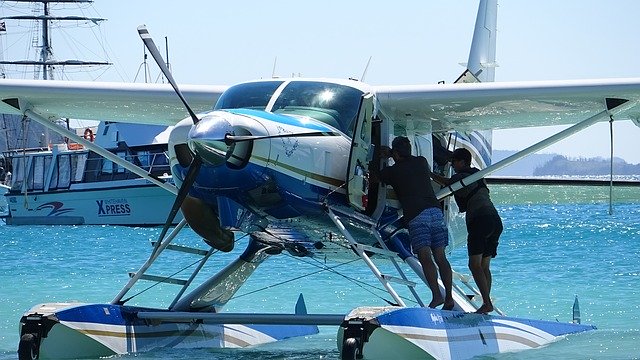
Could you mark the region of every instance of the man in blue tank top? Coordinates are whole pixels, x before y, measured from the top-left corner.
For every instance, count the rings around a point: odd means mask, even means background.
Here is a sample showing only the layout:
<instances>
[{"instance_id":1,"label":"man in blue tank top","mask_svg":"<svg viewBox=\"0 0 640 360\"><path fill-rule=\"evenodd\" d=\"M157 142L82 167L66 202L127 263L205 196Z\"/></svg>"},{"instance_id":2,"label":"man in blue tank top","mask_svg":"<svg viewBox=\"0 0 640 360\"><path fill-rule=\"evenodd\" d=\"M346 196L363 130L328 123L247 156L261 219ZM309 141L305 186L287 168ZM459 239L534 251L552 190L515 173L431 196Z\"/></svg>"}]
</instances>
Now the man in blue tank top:
<instances>
[{"instance_id":1,"label":"man in blue tank top","mask_svg":"<svg viewBox=\"0 0 640 360\"><path fill-rule=\"evenodd\" d=\"M492 278L490 268L490 262L497 254L498 241L503 229L502 222L489 196L489 192L485 180L481 179L455 192L454 197L460 212L466 212L465 219L468 235L467 241L469 261L468 265L483 300L483 305L475 312L480 313L488 313L494 310L490 297ZM471 154L467 149L459 148L453 152L451 161L456 174L449 179L435 174L431 175L436 181L444 185L450 185L480 170L471 166Z\"/></svg>"},{"instance_id":2,"label":"man in blue tank top","mask_svg":"<svg viewBox=\"0 0 640 360\"><path fill-rule=\"evenodd\" d=\"M425 277L432 294L432 299L428 306L434 308L443 304L442 310L451 310L454 306L451 290L452 286L452 270L445 254L445 248L448 244L448 234L441 207L435 196L430 179L431 170L425 157L411 155L411 144L407 137L400 136L393 139L391 152L384 146L381 155L386 158L392 156L395 162L392 166L382 169L379 176L381 182L392 186L402 207L404 222L409 231L413 251L417 256L422 266ZM445 290L445 297L441 294L437 280L439 271Z\"/></svg>"}]
</instances>

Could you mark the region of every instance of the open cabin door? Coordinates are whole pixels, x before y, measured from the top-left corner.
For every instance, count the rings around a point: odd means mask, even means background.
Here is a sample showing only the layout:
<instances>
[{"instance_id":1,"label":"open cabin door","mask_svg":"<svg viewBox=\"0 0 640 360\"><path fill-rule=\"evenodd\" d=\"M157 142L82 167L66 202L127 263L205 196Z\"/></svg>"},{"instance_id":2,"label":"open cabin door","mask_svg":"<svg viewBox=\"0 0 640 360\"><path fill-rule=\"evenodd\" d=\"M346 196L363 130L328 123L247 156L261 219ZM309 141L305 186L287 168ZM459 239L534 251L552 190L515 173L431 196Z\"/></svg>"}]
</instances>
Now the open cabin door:
<instances>
[{"instance_id":1,"label":"open cabin door","mask_svg":"<svg viewBox=\"0 0 640 360\"><path fill-rule=\"evenodd\" d=\"M377 118L375 111L373 94L367 93L362 97L358 114L354 128L353 136L348 167L347 191L349 199L350 205L356 209L369 215L373 214L377 208L379 202L378 195L380 192L378 183L372 184L370 181L370 170L374 171L378 171L380 159L375 149L380 146L381 132L381 123ZM384 201L380 202L384 205Z\"/></svg>"}]
</instances>

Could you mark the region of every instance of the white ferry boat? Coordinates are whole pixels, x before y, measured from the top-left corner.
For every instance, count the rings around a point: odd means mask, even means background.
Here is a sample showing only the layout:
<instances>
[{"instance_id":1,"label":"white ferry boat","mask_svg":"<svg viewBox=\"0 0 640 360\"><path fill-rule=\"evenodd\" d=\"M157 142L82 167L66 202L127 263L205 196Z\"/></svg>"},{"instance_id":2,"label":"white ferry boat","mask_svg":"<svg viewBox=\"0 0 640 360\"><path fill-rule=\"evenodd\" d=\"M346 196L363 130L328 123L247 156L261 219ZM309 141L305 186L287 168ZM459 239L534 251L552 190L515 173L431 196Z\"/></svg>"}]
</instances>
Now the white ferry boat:
<instances>
[{"instance_id":1,"label":"white ferry boat","mask_svg":"<svg viewBox=\"0 0 640 360\"><path fill-rule=\"evenodd\" d=\"M47 149L23 149L3 152L11 174L8 190L4 196L8 206L8 213L3 216L7 225L63 225L100 224L136 226L152 226L165 224L167 212L175 201L175 195L86 148L78 143L51 144ZM140 167L157 179L172 182L167 154L168 131L166 127L102 122L96 129L90 128L85 129L85 138ZM175 223L182 218L180 213Z\"/></svg>"},{"instance_id":2,"label":"white ferry boat","mask_svg":"<svg viewBox=\"0 0 640 360\"><path fill-rule=\"evenodd\" d=\"M4 160L4 173L0 181L6 186L0 187L0 215L8 225L76 225L80 224L146 226L163 225L175 199L174 193L166 190L174 186L161 187L151 182L157 180L168 183L172 181L167 156L168 129L164 126L101 123L97 126L83 127L76 130L76 134L143 169L136 174L74 141L54 134L27 119L11 119L2 114L3 134L0 145ZM14 66L22 68L18 74L24 73L22 66L32 66L35 77L50 80L67 78L61 70L70 67L83 68L86 64L96 68L112 65L106 61L60 60L53 57L50 31L59 27L51 21L82 27L97 25L105 19L99 17L51 15L51 4L68 2L64 0L14 0L19 3L29 3L35 14L26 16L18 7L0 9L0 20L5 27L0 33L1 38L12 36L17 21L31 20L31 33L40 50L38 60L0 61L1 77ZM58 119L56 123L69 129L69 119ZM82 6L92 0L74 0L75 5ZM5 10L18 14L4 16ZM179 222L183 216L179 213L174 223ZM142 178L147 173L155 179ZM35 11L41 5L42 12Z\"/></svg>"}]
</instances>

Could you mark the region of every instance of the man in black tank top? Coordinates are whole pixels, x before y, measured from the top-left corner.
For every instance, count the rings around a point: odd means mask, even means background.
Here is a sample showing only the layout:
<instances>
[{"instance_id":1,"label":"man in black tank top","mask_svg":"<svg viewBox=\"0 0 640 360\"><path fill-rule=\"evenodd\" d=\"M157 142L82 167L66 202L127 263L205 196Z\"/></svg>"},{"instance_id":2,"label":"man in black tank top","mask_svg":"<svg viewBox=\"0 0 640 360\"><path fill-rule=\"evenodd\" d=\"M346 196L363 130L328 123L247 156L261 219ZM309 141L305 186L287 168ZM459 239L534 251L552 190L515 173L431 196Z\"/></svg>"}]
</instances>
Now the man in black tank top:
<instances>
[{"instance_id":1,"label":"man in black tank top","mask_svg":"<svg viewBox=\"0 0 640 360\"><path fill-rule=\"evenodd\" d=\"M467 240L469 260L468 265L483 300L483 305L475 312L480 313L488 313L494 310L490 297L492 278L490 268L490 262L497 254L498 241L503 229L502 221L489 197L489 191L483 178L457 191L453 195L460 212L466 212L465 217L468 234ZM459 148L454 151L452 157L452 165L456 174L449 179L435 174L431 175L436 181L444 185L450 185L461 180L470 175L480 171L476 168L471 167L471 154L467 149Z\"/></svg>"},{"instance_id":2,"label":"man in black tank top","mask_svg":"<svg viewBox=\"0 0 640 360\"><path fill-rule=\"evenodd\" d=\"M421 156L411 156L411 145L408 138L400 136L395 138L392 143L392 151L385 147L381 153L381 157L388 158L390 154L395 161L394 165L381 170L379 176L381 182L392 186L402 207L404 223L408 228L411 241L411 246L421 264L428 285L432 293L432 300L428 306L432 308L443 305L442 310L451 310L454 306L452 295L452 270L445 254L445 248L448 243L448 234L442 211L433 191L430 176L431 172L427 159ZM445 290L446 295L442 296L437 281L439 271Z\"/></svg>"}]
</instances>

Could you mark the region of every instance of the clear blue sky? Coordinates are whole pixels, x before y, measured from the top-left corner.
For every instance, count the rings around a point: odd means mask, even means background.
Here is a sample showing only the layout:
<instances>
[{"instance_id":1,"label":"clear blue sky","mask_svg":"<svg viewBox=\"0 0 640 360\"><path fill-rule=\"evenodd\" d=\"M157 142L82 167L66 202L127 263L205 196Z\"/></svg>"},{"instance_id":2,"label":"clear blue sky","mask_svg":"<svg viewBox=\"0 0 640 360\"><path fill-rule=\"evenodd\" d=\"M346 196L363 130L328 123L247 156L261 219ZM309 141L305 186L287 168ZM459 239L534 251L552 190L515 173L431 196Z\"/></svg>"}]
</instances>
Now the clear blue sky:
<instances>
[{"instance_id":1,"label":"clear blue sky","mask_svg":"<svg viewBox=\"0 0 640 360\"><path fill-rule=\"evenodd\" d=\"M476 0L388 1L384 2L328 0L323 2L289 1L237 1L98 0L82 10L86 15L108 18L100 27L93 30L103 42L104 51L90 32L84 29L84 34L66 27L57 31L67 37L53 39L57 58L108 59L117 65L112 69L92 71L88 76L106 81L133 81L142 61L143 47L135 28L140 24L146 24L164 54L164 37L168 36L170 59L174 76L181 83L210 84L231 84L242 81L270 77L277 57L275 74L282 76L300 75L310 77L361 77L367 60L372 57L365 81L375 85L435 83L440 80L453 81L464 69L458 64L466 61L477 8ZM627 77L640 77L638 29L637 17L640 12L640 0L599 1L593 0L504 0L499 3L496 81L503 81ZM560 153L574 157L609 156L608 124L599 124L544 151ZM640 163L640 129L629 122L615 123L616 155L632 163ZM494 134L494 149L520 149L552 133L548 128L500 131ZM30 36L26 33L28 24L7 21L8 35L3 36L1 47L5 59L24 58L29 50ZM19 4L3 2L0 13L11 16ZM69 14L79 13L54 6L51 12ZM84 80L83 74L70 74L70 78ZM158 74L156 68L151 66L153 80Z\"/></svg>"}]
</instances>

